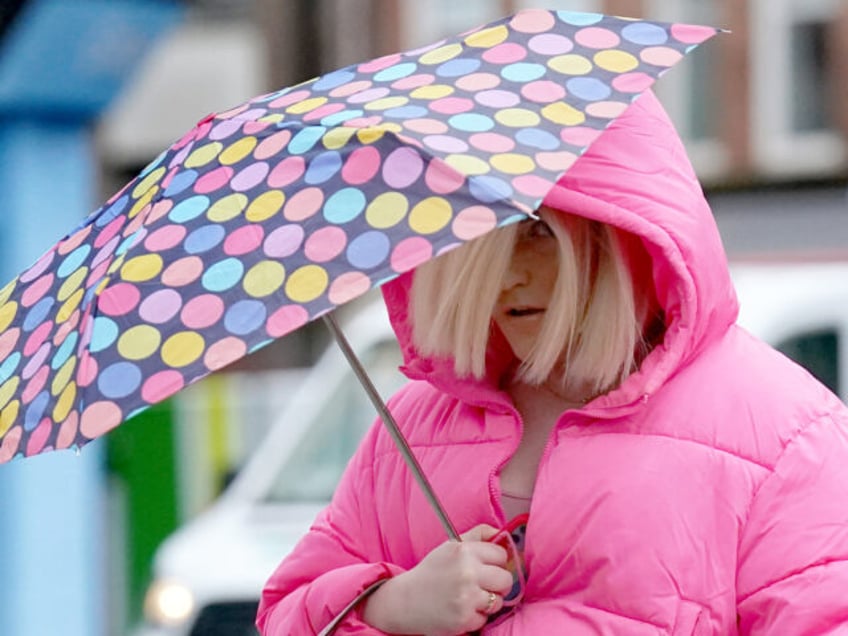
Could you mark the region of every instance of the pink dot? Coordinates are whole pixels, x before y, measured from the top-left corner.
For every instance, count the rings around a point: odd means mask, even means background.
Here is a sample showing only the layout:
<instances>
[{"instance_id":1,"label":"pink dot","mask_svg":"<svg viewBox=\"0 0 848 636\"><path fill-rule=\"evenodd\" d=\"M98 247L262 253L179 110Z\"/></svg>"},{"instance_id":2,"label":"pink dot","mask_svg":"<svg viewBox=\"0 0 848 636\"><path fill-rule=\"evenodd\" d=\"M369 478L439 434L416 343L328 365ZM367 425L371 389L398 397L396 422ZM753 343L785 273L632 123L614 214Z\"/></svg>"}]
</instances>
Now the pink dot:
<instances>
[{"instance_id":1,"label":"pink dot","mask_svg":"<svg viewBox=\"0 0 848 636\"><path fill-rule=\"evenodd\" d=\"M561 85L551 81L543 80L539 80L524 85L521 89L522 96L527 100L539 103L549 103L563 99L566 95L566 91Z\"/></svg>"},{"instance_id":2,"label":"pink dot","mask_svg":"<svg viewBox=\"0 0 848 636\"><path fill-rule=\"evenodd\" d=\"M518 105L521 101L519 95L515 92L498 89L494 89L479 92L475 96L475 101L482 105L497 109L507 108Z\"/></svg>"},{"instance_id":3,"label":"pink dot","mask_svg":"<svg viewBox=\"0 0 848 636\"><path fill-rule=\"evenodd\" d=\"M172 263L162 272L161 279L163 284L172 287L179 287L190 284L198 279L204 271L204 265L202 259L196 256L189 256L177 260Z\"/></svg>"},{"instance_id":4,"label":"pink dot","mask_svg":"<svg viewBox=\"0 0 848 636\"><path fill-rule=\"evenodd\" d=\"M364 146L356 149L350 154L343 167L341 173L343 180L347 183L353 185L361 185L371 180L377 173L379 169L381 158L378 150L372 146Z\"/></svg>"},{"instance_id":5,"label":"pink dot","mask_svg":"<svg viewBox=\"0 0 848 636\"><path fill-rule=\"evenodd\" d=\"M254 151L253 156L259 160L264 160L276 155L288 144L292 136L291 131L286 129L273 134L267 137L260 142Z\"/></svg>"},{"instance_id":6,"label":"pink dot","mask_svg":"<svg viewBox=\"0 0 848 636\"><path fill-rule=\"evenodd\" d=\"M669 47L658 46L643 49L640 54L640 58L645 62L652 65L663 67L670 67L677 63L684 56L681 52Z\"/></svg>"},{"instance_id":7,"label":"pink dot","mask_svg":"<svg viewBox=\"0 0 848 636\"><path fill-rule=\"evenodd\" d=\"M391 254L391 267L395 272L400 273L410 270L431 259L433 255L433 246L428 240L422 237L410 237L397 244Z\"/></svg>"},{"instance_id":8,"label":"pink dot","mask_svg":"<svg viewBox=\"0 0 848 636\"><path fill-rule=\"evenodd\" d=\"M48 272L29 285L21 296L21 305L24 307L30 307L41 299L51 287L54 281L55 277L52 272Z\"/></svg>"},{"instance_id":9,"label":"pink dot","mask_svg":"<svg viewBox=\"0 0 848 636\"><path fill-rule=\"evenodd\" d=\"M345 106L343 103L328 103L307 113L303 118L304 121L314 121L319 120L344 110Z\"/></svg>"},{"instance_id":10,"label":"pink dot","mask_svg":"<svg viewBox=\"0 0 848 636\"><path fill-rule=\"evenodd\" d=\"M296 305L287 305L279 309L270 315L266 323L266 331L270 337L277 338L293 331L308 322L309 318L308 312L302 306Z\"/></svg>"},{"instance_id":11,"label":"pink dot","mask_svg":"<svg viewBox=\"0 0 848 636\"><path fill-rule=\"evenodd\" d=\"M93 226L89 224L79 230L69 237L58 244L56 250L61 256L69 253L81 245L91 232Z\"/></svg>"},{"instance_id":12,"label":"pink dot","mask_svg":"<svg viewBox=\"0 0 848 636\"><path fill-rule=\"evenodd\" d=\"M526 195L536 198L542 198L551 190L552 186L551 181L535 175L523 175L512 179L512 185L516 190Z\"/></svg>"},{"instance_id":13,"label":"pink dot","mask_svg":"<svg viewBox=\"0 0 848 636\"><path fill-rule=\"evenodd\" d=\"M429 162L425 175L425 182L428 188L435 194L448 194L455 191L461 187L465 181L465 177L440 159L434 158Z\"/></svg>"},{"instance_id":14,"label":"pink dot","mask_svg":"<svg viewBox=\"0 0 848 636\"><path fill-rule=\"evenodd\" d=\"M0 444L0 463L6 462L12 459L17 451L23 432L22 426L14 426L4 435Z\"/></svg>"},{"instance_id":15,"label":"pink dot","mask_svg":"<svg viewBox=\"0 0 848 636\"><path fill-rule=\"evenodd\" d=\"M382 87L373 87L350 96L347 101L351 104L364 104L384 97L390 94L391 90L390 88L381 86Z\"/></svg>"},{"instance_id":16,"label":"pink dot","mask_svg":"<svg viewBox=\"0 0 848 636\"><path fill-rule=\"evenodd\" d=\"M539 54L549 56L565 54L571 51L574 47L574 43L567 37L562 35L550 33L545 33L539 35L533 36L528 43L530 49Z\"/></svg>"},{"instance_id":17,"label":"pink dot","mask_svg":"<svg viewBox=\"0 0 848 636\"><path fill-rule=\"evenodd\" d=\"M263 181L268 176L270 169L269 165L264 162L257 162L249 165L243 169L233 177L230 184L233 190L240 192L244 192L253 188Z\"/></svg>"},{"instance_id":18,"label":"pink dot","mask_svg":"<svg viewBox=\"0 0 848 636\"><path fill-rule=\"evenodd\" d=\"M391 84L391 87L397 90L413 90L413 89L432 84L435 80L435 75L422 73L421 74L414 74L398 80Z\"/></svg>"},{"instance_id":19,"label":"pink dot","mask_svg":"<svg viewBox=\"0 0 848 636\"><path fill-rule=\"evenodd\" d=\"M403 123L403 127L411 131L423 134L443 134L449 131L449 127L443 122L438 120L426 118L417 118L408 120Z\"/></svg>"},{"instance_id":20,"label":"pink dot","mask_svg":"<svg viewBox=\"0 0 848 636\"><path fill-rule=\"evenodd\" d=\"M203 294L193 298L186 303L181 312L180 317L183 324L191 330L198 330L203 329L212 325L218 321L224 313L225 307L223 300L217 296L212 294Z\"/></svg>"},{"instance_id":21,"label":"pink dot","mask_svg":"<svg viewBox=\"0 0 848 636\"><path fill-rule=\"evenodd\" d=\"M109 267L109 261L104 260L91 270L85 284L86 289L95 285L101 281L106 274Z\"/></svg>"},{"instance_id":22,"label":"pink dot","mask_svg":"<svg viewBox=\"0 0 848 636\"><path fill-rule=\"evenodd\" d=\"M76 309L67 320L60 325L53 338L53 342L54 346L60 346L68 334L72 332L76 327L80 320L81 314L80 310Z\"/></svg>"},{"instance_id":23,"label":"pink dot","mask_svg":"<svg viewBox=\"0 0 848 636\"><path fill-rule=\"evenodd\" d=\"M123 419L123 414L118 405L110 401L98 401L90 404L82 412L80 424L80 431L85 438L92 439L98 437L113 429L120 424Z\"/></svg>"},{"instance_id":24,"label":"pink dot","mask_svg":"<svg viewBox=\"0 0 848 636\"><path fill-rule=\"evenodd\" d=\"M139 316L148 323L155 324L163 324L169 321L179 311L182 304L182 298L178 292L172 289L165 288L155 291L142 301L139 307Z\"/></svg>"},{"instance_id":25,"label":"pink dot","mask_svg":"<svg viewBox=\"0 0 848 636\"><path fill-rule=\"evenodd\" d=\"M108 287L100 293L97 303L99 310L103 313L109 316L120 316L125 315L134 310L140 301L141 295L137 287L131 283L123 282L119 282Z\"/></svg>"},{"instance_id":26,"label":"pink dot","mask_svg":"<svg viewBox=\"0 0 848 636\"><path fill-rule=\"evenodd\" d=\"M321 189L316 187L308 187L295 193L286 203L284 207L284 217L290 221L302 221L314 215L322 207L324 200L324 195Z\"/></svg>"},{"instance_id":27,"label":"pink dot","mask_svg":"<svg viewBox=\"0 0 848 636\"><path fill-rule=\"evenodd\" d=\"M120 243L121 237L119 236L114 236L107 244L100 248L94 257L91 262L91 267L95 268L102 263L106 262L106 263L110 262L112 256Z\"/></svg>"},{"instance_id":28,"label":"pink dot","mask_svg":"<svg viewBox=\"0 0 848 636\"><path fill-rule=\"evenodd\" d=\"M30 378L21 395L21 400L23 404L29 404L43 389L48 378L50 370L49 366L43 365Z\"/></svg>"},{"instance_id":29,"label":"pink dot","mask_svg":"<svg viewBox=\"0 0 848 636\"><path fill-rule=\"evenodd\" d=\"M208 348L204 356L204 365L211 371L219 369L245 356L247 352L247 346L241 339L230 336L216 342Z\"/></svg>"},{"instance_id":30,"label":"pink dot","mask_svg":"<svg viewBox=\"0 0 848 636\"><path fill-rule=\"evenodd\" d=\"M28 380L33 377L46 361L53 348L50 343L44 342L34 353L22 370L20 375L23 380Z\"/></svg>"},{"instance_id":31,"label":"pink dot","mask_svg":"<svg viewBox=\"0 0 848 636\"><path fill-rule=\"evenodd\" d=\"M98 374L98 365L96 361L88 352L84 352L80 359L80 363L76 375L76 383L81 388L87 387L93 383Z\"/></svg>"},{"instance_id":32,"label":"pink dot","mask_svg":"<svg viewBox=\"0 0 848 636\"><path fill-rule=\"evenodd\" d=\"M156 202L152 207L150 211L146 216L145 223L149 226L161 218L165 216L170 212L174 205L173 201L170 199L163 199Z\"/></svg>"},{"instance_id":33,"label":"pink dot","mask_svg":"<svg viewBox=\"0 0 848 636\"><path fill-rule=\"evenodd\" d=\"M347 244L347 235L342 228L335 226L331 226L318 229L308 237L304 246L304 252L307 258L314 262L323 263L332 260L342 252Z\"/></svg>"},{"instance_id":34,"label":"pink dot","mask_svg":"<svg viewBox=\"0 0 848 636\"><path fill-rule=\"evenodd\" d=\"M226 166L221 166L199 177L194 185L193 191L199 194L205 194L213 192L223 187L229 183L234 174L233 168Z\"/></svg>"},{"instance_id":35,"label":"pink dot","mask_svg":"<svg viewBox=\"0 0 848 636\"><path fill-rule=\"evenodd\" d=\"M395 53L358 65L358 70L363 73L375 73L397 63L401 60L401 56L399 53Z\"/></svg>"},{"instance_id":36,"label":"pink dot","mask_svg":"<svg viewBox=\"0 0 848 636\"><path fill-rule=\"evenodd\" d=\"M26 341L23 350L23 354L28 357L33 355L45 342L51 333L54 326L53 322L49 320L41 324L36 328L32 332Z\"/></svg>"},{"instance_id":37,"label":"pink dot","mask_svg":"<svg viewBox=\"0 0 848 636\"><path fill-rule=\"evenodd\" d=\"M304 99L312 95L310 91L301 89L283 95L270 102L268 105L272 108L280 108L288 106Z\"/></svg>"},{"instance_id":38,"label":"pink dot","mask_svg":"<svg viewBox=\"0 0 848 636\"><path fill-rule=\"evenodd\" d=\"M8 355L13 351L18 341L21 332L19 327L12 327L0 334L0 360L5 360Z\"/></svg>"},{"instance_id":39,"label":"pink dot","mask_svg":"<svg viewBox=\"0 0 848 636\"><path fill-rule=\"evenodd\" d=\"M32 456L37 454L43 450L44 446L48 439L52 430L52 420L48 417L44 417L35 429L31 431L27 443L25 454L27 456Z\"/></svg>"},{"instance_id":40,"label":"pink dot","mask_svg":"<svg viewBox=\"0 0 848 636\"><path fill-rule=\"evenodd\" d=\"M266 121L249 121L244 124L243 130L245 135L255 135L261 132L272 125L272 122Z\"/></svg>"},{"instance_id":41,"label":"pink dot","mask_svg":"<svg viewBox=\"0 0 848 636\"><path fill-rule=\"evenodd\" d=\"M382 122L382 117L378 115L375 115L370 117L359 117L346 121L344 126L358 128L367 128L376 126Z\"/></svg>"},{"instance_id":42,"label":"pink dot","mask_svg":"<svg viewBox=\"0 0 848 636\"><path fill-rule=\"evenodd\" d=\"M602 132L602 130L586 127L579 126L577 127L564 127L560 133L561 140L569 144L581 147L585 147L591 144Z\"/></svg>"},{"instance_id":43,"label":"pink dot","mask_svg":"<svg viewBox=\"0 0 848 636\"><path fill-rule=\"evenodd\" d=\"M492 64L508 64L517 62L524 59L527 55L527 51L521 44L507 42L495 46L485 51L482 56L485 61Z\"/></svg>"},{"instance_id":44,"label":"pink dot","mask_svg":"<svg viewBox=\"0 0 848 636\"><path fill-rule=\"evenodd\" d=\"M76 437L79 421L79 412L73 409L61 424L57 435L56 444L56 449L65 449L71 446Z\"/></svg>"},{"instance_id":45,"label":"pink dot","mask_svg":"<svg viewBox=\"0 0 848 636\"><path fill-rule=\"evenodd\" d=\"M328 293L328 297L331 303L338 306L343 304L360 296L366 292L371 288L371 282L368 276L359 272L348 272L337 277L330 286Z\"/></svg>"},{"instance_id":46,"label":"pink dot","mask_svg":"<svg viewBox=\"0 0 848 636\"><path fill-rule=\"evenodd\" d=\"M497 223L497 218L494 212L490 208L480 205L476 205L461 210L456 216L452 224L452 229L455 236L464 241L468 241L484 234L495 228Z\"/></svg>"},{"instance_id":47,"label":"pink dot","mask_svg":"<svg viewBox=\"0 0 848 636\"><path fill-rule=\"evenodd\" d=\"M560 151L558 152L541 152L536 155L536 160L538 165L546 170L553 172L560 173L564 172L574 164L578 157L574 153L567 151Z\"/></svg>"},{"instance_id":48,"label":"pink dot","mask_svg":"<svg viewBox=\"0 0 848 636\"><path fill-rule=\"evenodd\" d=\"M382 176L387 185L393 188L401 189L409 186L417 180L424 168L424 161L416 150L406 147L402 147L392 151L386 158L383 164Z\"/></svg>"},{"instance_id":49,"label":"pink dot","mask_svg":"<svg viewBox=\"0 0 848 636\"><path fill-rule=\"evenodd\" d=\"M510 26L516 31L524 33L539 33L550 30L555 24L554 16L548 11L537 9L528 9L515 15L510 22Z\"/></svg>"},{"instance_id":50,"label":"pink dot","mask_svg":"<svg viewBox=\"0 0 848 636\"><path fill-rule=\"evenodd\" d=\"M459 78L456 81L457 87L465 91L474 92L496 88L502 81L499 76L491 73L475 73Z\"/></svg>"},{"instance_id":51,"label":"pink dot","mask_svg":"<svg viewBox=\"0 0 848 636\"><path fill-rule=\"evenodd\" d=\"M296 224L289 224L280 227L271 232L266 239L263 248L265 255L272 258L285 258L295 253L303 242L304 232L301 226Z\"/></svg>"},{"instance_id":52,"label":"pink dot","mask_svg":"<svg viewBox=\"0 0 848 636\"><path fill-rule=\"evenodd\" d=\"M182 389L185 385L185 381L181 373L175 370L164 370L149 376L144 382L141 389L141 397L143 401L149 404L155 404L176 393Z\"/></svg>"},{"instance_id":53,"label":"pink dot","mask_svg":"<svg viewBox=\"0 0 848 636\"><path fill-rule=\"evenodd\" d=\"M603 101L590 104L586 107L586 113L592 117L596 117L606 119L614 119L620 116L628 107L629 103L613 101Z\"/></svg>"},{"instance_id":54,"label":"pink dot","mask_svg":"<svg viewBox=\"0 0 848 636\"><path fill-rule=\"evenodd\" d=\"M185 226L176 224L172 224L157 229L150 233L144 241L144 245L147 250L154 252L163 251L179 245L185 237L187 230Z\"/></svg>"},{"instance_id":55,"label":"pink dot","mask_svg":"<svg viewBox=\"0 0 848 636\"><path fill-rule=\"evenodd\" d=\"M353 82L346 83L334 89L329 93L331 97L338 98L346 97L353 94L363 91L369 88L373 83L367 79Z\"/></svg>"},{"instance_id":56,"label":"pink dot","mask_svg":"<svg viewBox=\"0 0 848 636\"><path fill-rule=\"evenodd\" d=\"M55 257L56 253L53 249L38 259L31 267L20 275L19 280L22 283L26 283L32 281L44 272L52 262Z\"/></svg>"},{"instance_id":57,"label":"pink dot","mask_svg":"<svg viewBox=\"0 0 848 636\"><path fill-rule=\"evenodd\" d=\"M446 115L452 115L467 112L474 109L474 102L468 98L450 97L446 97L432 101L430 104L431 111Z\"/></svg>"},{"instance_id":58,"label":"pink dot","mask_svg":"<svg viewBox=\"0 0 848 636\"><path fill-rule=\"evenodd\" d=\"M624 74L614 78L612 82L613 89L626 93L641 93L651 86L654 82L654 78L645 73L638 72Z\"/></svg>"},{"instance_id":59,"label":"pink dot","mask_svg":"<svg viewBox=\"0 0 848 636\"><path fill-rule=\"evenodd\" d=\"M717 34L714 28L705 26L684 24L673 24L671 27L671 34L674 39L686 44L699 44Z\"/></svg>"},{"instance_id":60,"label":"pink dot","mask_svg":"<svg viewBox=\"0 0 848 636\"><path fill-rule=\"evenodd\" d=\"M107 243L120 232L121 229L127 220L125 216L119 216L107 224L98 234L93 243L94 248L98 249Z\"/></svg>"},{"instance_id":61,"label":"pink dot","mask_svg":"<svg viewBox=\"0 0 848 636\"><path fill-rule=\"evenodd\" d=\"M620 42L619 35L608 29L600 27L586 27L578 31L575 35L576 42L583 46L593 49L607 49L617 47Z\"/></svg>"},{"instance_id":62,"label":"pink dot","mask_svg":"<svg viewBox=\"0 0 848 636\"><path fill-rule=\"evenodd\" d=\"M262 226L254 224L240 227L229 234L225 240L223 246L224 253L230 256L240 256L251 252L259 248L264 238L264 230Z\"/></svg>"},{"instance_id":63,"label":"pink dot","mask_svg":"<svg viewBox=\"0 0 848 636\"><path fill-rule=\"evenodd\" d=\"M306 167L304 157L294 156L282 160L271 170L267 182L270 187L275 188L281 188L294 182L302 177Z\"/></svg>"},{"instance_id":64,"label":"pink dot","mask_svg":"<svg viewBox=\"0 0 848 636\"><path fill-rule=\"evenodd\" d=\"M480 150L492 153L501 153L511 151L516 145L514 140L508 136L497 133L485 132L487 133L474 133L469 139L471 145Z\"/></svg>"}]
</instances>

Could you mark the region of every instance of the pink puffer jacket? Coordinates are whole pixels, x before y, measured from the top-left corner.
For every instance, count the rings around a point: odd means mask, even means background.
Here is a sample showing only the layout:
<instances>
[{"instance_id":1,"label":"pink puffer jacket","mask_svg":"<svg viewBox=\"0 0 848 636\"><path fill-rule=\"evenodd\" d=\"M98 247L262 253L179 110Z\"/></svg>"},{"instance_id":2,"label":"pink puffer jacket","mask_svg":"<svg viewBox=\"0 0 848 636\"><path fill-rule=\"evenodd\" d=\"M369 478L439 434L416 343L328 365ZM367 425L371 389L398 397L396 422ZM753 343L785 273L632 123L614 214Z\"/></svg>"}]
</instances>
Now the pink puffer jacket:
<instances>
[{"instance_id":1,"label":"pink puffer jacket","mask_svg":"<svg viewBox=\"0 0 848 636\"><path fill-rule=\"evenodd\" d=\"M547 205L612 224L640 236L653 258L653 279L668 325L664 340L619 389L561 417L542 458L526 536L527 586L523 604L513 615L484 629L488 636L758 634L789 636L848 633L848 414L843 404L803 370L734 324L738 307L714 221L676 133L654 96L646 93L591 147L546 199ZM266 583L257 624L266 636L314 635L369 584L415 565L446 536L383 428L374 426L352 461L329 507ZM508 398L491 383L461 380L453 376L449 360L420 359L410 345L406 303L409 275L388 284L383 291L406 358L405 372L413 380L389 401L392 410L460 532L481 523L504 525L497 472L518 445L522 425ZM380 634L353 611L337 631L339 635Z\"/></svg>"}]
</instances>

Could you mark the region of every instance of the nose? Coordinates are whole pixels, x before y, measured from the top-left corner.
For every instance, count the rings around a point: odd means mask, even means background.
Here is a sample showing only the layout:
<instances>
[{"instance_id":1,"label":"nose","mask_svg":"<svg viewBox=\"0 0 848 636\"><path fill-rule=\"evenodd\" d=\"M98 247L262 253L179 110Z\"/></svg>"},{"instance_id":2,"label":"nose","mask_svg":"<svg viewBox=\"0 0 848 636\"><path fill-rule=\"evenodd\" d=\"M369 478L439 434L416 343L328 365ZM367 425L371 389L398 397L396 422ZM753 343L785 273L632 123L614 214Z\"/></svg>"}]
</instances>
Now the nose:
<instances>
[{"instance_id":1,"label":"nose","mask_svg":"<svg viewBox=\"0 0 848 636\"><path fill-rule=\"evenodd\" d=\"M502 290L507 291L516 287L527 285L529 283L531 274L530 270L526 263L514 253L502 281Z\"/></svg>"}]
</instances>

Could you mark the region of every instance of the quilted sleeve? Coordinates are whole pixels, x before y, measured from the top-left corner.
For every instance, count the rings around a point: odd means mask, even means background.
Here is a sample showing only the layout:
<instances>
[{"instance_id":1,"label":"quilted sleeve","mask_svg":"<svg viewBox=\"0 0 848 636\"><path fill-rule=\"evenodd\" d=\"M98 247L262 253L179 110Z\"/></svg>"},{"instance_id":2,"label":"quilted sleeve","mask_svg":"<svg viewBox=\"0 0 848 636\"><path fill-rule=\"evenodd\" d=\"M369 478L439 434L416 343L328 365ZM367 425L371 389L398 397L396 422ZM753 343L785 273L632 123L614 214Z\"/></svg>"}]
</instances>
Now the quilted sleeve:
<instances>
[{"instance_id":1,"label":"quilted sleeve","mask_svg":"<svg viewBox=\"0 0 848 636\"><path fill-rule=\"evenodd\" d=\"M310 530L278 567L266 584L261 597L256 623L262 636L283 636L317 634L366 589L376 582L398 573L402 570L391 563L370 561L366 554L375 552L374 546L369 550L364 544L365 537L372 536L375 544L379 546L373 506L372 449L376 426L371 431L349 464L329 506L319 515ZM333 634L340 636L383 634L362 621L359 610L351 611Z\"/></svg>"},{"instance_id":2,"label":"quilted sleeve","mask_svg":"<svg viewBox=\"0 0 848 636\"><path fill-rule=\"evenodd\" d=\"M820 418L804 428L788 443L774 468L757 492L741 539L737 575L737 606L740 635L802 634L806 636L848 634L848 418L843 410L837 414Z\"/></svg>"}]
</instances>

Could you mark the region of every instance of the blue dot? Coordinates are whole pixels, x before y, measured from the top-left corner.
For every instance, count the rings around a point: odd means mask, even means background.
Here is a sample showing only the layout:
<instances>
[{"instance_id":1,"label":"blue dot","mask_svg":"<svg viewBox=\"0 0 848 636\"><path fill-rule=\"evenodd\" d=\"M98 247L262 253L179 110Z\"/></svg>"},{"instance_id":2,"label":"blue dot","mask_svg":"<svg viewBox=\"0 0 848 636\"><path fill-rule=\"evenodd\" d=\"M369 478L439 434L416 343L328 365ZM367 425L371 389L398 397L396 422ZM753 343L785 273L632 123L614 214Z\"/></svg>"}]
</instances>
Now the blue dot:
<instances>
[{"instance_id":1,"label":"blue dot","mask_svg":"<svg viewBox=\"0 0 848 636\"><path fill-rule=\"evenodd\" d=\"M587 13L568 11L557 11L557 17L564 22L576 26L588 26L596 24L602 20L604 16L598 13Z\"/></svg>"},{"instance_id":2,"label":"blue dot","mask_svg":"<svg viewBox=\"0 0 848 636\"><path fill-rule=\"evenodd\" d=\"M599 79L587 77L571 78L566 84L567 90L573 95L586 101L596 101L605 99L610 96L612 91L608 85Z\"/></svg>"},{"instance_id":3,"label":"blue dot","mask_svg":"<svg viewBox=\"0 0 848 636\"><path fill-rule=\"evenodd\" d=\"M124 239L114 251L115 256L120 256L127 252L141 242L147 233L146 228L140 228L139 230Z\"/></svg>"},{"instance_id":4,"label":"blue dot","mask_svg":"<svg viewBox=\"0 0 848 636\"><path fill-rule=\"evenodd\" d=\"M509 198L513 193L512 187L505 181L497 177L485 175L483 176L473 176L468 179L469 190L474 198L483 203L491 203Z\"/></svg>"},{"instance_id":5,"label":"blue dot","mask_svg":"<svg viewBox=\"0 0 848 636\"><path fill-rule=\"evenodd\" d=\"M138 389L142 380L142 373L136 364L124 361L109 365L98 374L97 383L98 389L104 397L111 399L120 399L128 396Z\"/></svg>"},{"instance_id":6,"label":"blue dot","mask_svg":"<svg viewBox=\"0 0 848 636\"><path fill-rule=\"evenodd\" d=\"M523 128L518 131L516 135L516 140L523 145L542 150L555 150L561 146L559 138L547 131L537 128Z\"/></svg>"},{"instance_id":7,"label":"blue dot","mask_svg":"<svg viewBox=\"0 0 848 636\"><path fill-rule=\"evenodd\" d=\"M226 232L223 226L216 224L211 224L195 229L189 234L184 241L184 249L189 254L197 254L202 253L214 248L225 238Z\"/></svg>"},{"instance_id":8,"label":"blue dot","mask_svg":"<svg viewBox=\"0 0 848 636\"><path fill-rule=\"evenodd\" d=\"M352 110L346 110L323 117L320 122L322 126L333 127L341 124L351 119L354 119L360 117L364 114L364 111L360 109L356 109Z\"/></svg>"},{"instance_id":9,"label":"blue dot","mask_svg":"<svg viewBox=\"0 0 848 636\"><path fill-rule=\"evenodd\" d=\"M427 108L416 105L405 105L405 106L388 109L383 112L385 117L396 119L408 119L426 116L429 112Z\"/></svg>"},{"instance_id":10,"label":"blue dot","mask_svg":"<svg viewBox=\"0 0 848 636\"><path fill-rule=\"evenodd\" d=\"M490 130L495 126L494 121L489 117L481 114L473 113L463 113L450 117L449 124L451 127L464 132L482 132Z\"/></svg>"},{"instance_id":11,"label":"blue dot","mask_svg":"<svg viewBox=\"0 0 848 636\"><path fill-rule=\"evenodd\" d=\"M326 220L332 223L339 224L347 223L361 214L365 207L366 203L365 195L359 189L353 188L345 188L338 191L329 197L325 203L323 213Z\"/></svg>"},{"instance_id":12,"label":"blue dot","mask_svg":"<svg viewBox=\"0 0 848 636\"><path fill-rule=\"evenodd\" d=\"M0 386L9 379L15 371L22 357L21 352L15 351L6 358L0 365Z\"/></svg>"},{"instance_id":13,"label":"blue dot","mask_svg":"<svg viewBox=\"0 0 848 636\"><path fill-rule=\"evenodd\" d=\"M382 263L388 256L390 251L390 242L387 236L383 232L375 231L368 231L358 236L350 242L346 252L347 259L352 266L358 269L370 269L375 267Z\"/></svg>"},{"instance_id":14,"label":"blue dot","mask_svg":"<svg viewBox=\"0 0 848 636\"><path fill-rule=\"evenodd\" d=\"M458 58L442 63L436 70L436 75L440 77L458 77L475 72L482 64L481 60L466 58Z\"/></svg>"},{"instance_id":15,"label":"blue dot","mask_svg":"<svg viewBox=\"0 0 848 636\"><path fill-rule=\"evenodd\" d=\"M227 258L212 265L205 271L202 277L201 282L204 289L211 292L221 292L233 288L241 279L244 272L244 267L241 261L235 258Z\"/></svg>"},{"instance_id":16,"label":"blue dot","mask_svg":"<svg viewBox=\"0 0 848 636\"><path fill-rule=\"evenodd\" d=\"M412 62L406 62L393 65L374 74L373 80L379 82L394 81L408 76L414 73L418 67L416 63Z\"/></svg>"},{"instance_id":17,"label":"blue dot","mask_svg":"<svg viewBox=\"0 0 848 636\"><path fill-rule=\"evenodd\" d=\"M189 169L175 175L164 191L164 196L171 197L184 191L193 185L199 176L197 171Z\"/></svg>"},{"instance_id":18,"label":"blue dot","mask_svg":"<svg viewBox=\"0 0 848 636\"><path fill-rule=\"evenodd\" d=\"M98 316L93 322L91 339L88 348L93 354L104 350L111 346L117 338L119 333L119 328L116 322L111 318L104 316Z\"/></svg>"},{"instance_id":19,"label":"blue dot","mask_svg":"<svg viewBox=\"0 0 848 636\"><path fill-rule=\"evenodd\" d=\"M235 303L228 308L224 317L224 326L228 332L235 335L242 336L252 333L263 326L266 320L267 312L265 306L261 301L255 300L242 300Z\"/></svg>"},{"instance_id":20,"label":"blue dot","mask_svg":"<svg viewBox=\"0 0 848 636\"><path fill-rule=\"evenodd\" d=\"M75 350L79 337L78 332L71 332L65 339L56 351L51 361L51 367L53 370L57 370L68 360Z\"/></svg>"},{"instance_id":21,"label":"blue dot","mask_svg":"<svg viewBox=\"0 0 848 636\"><path fill-rule=\"evenodd\" d=\"M36 427L42 418L51 398L49 392L45 390L38 394L29 405L26 411L24 421L24 429L29 432Z\"/></svg>"},{"instance_id":22,"label":"blue dot","mask_svg":"<svg viewBox=\"0 0 848 636\"><path fill-rule=\"evenodd\" d=\"M503 78L513 82L524 83L536 80L544 76L546 72L545 66L540 64L520 62L505 66L501 71L501 75Z\"/></svg>"},{"instance_id":23,"label":"blue dot","mask_svg":"<svg viewBox=\"0 0 848 636\"><path fill-rule=\"evenodd\" d=\"M165 157L167 153L167 150L164 150L155 158L139 173L138 178L141 179L148 174L158 167Z\"/></svg>"},{"instance_id":24,"label":"blue dot","mask_svg":"<svg viewBox=\"0 0 848 636\"><path fill-rule=\"evenodd\" d=\"M65 278L73 273L83 264L91 250L91 245L84 244L79 246L66 256L57 270L57 276L60 278Z\"/></svg>"},{"instance_id":25,"label":"blue dot","mask_svg":"<svg viewBox=\"0 0 848 636\"><path fill-rule=\"evenodd\" d=\"M316 143L321 140L326 132L326 128L322 126L309 126L296 133L287 146L287 150L293 154L303 154L311 150Z\"/></svg>"},{"instance_id":26,"label":"blue dot","mask_svg":"<svg viewBox=\"0 0 848 636\"><path fill-rule=\"evenodd\" d=\"M325 182L333 177L342 167L342 159L339 152L332 150L320 154L313 159L309 164L304 177L305 182L311 185L317 185Z\"/></svg>"},{"instance_id":27,"label":"blue dot","mask_svg":"<svg viewBox=\"0 0 848 636\"><path fill-rule=\"evenodd\" d=\"M129 201L129 196L125 194L103 210L98 214L95 222L95 226L101 228L107 225L124 211Z\"/></svg>"},{"instance_id":28,"label":"blue dot","mask_svg":"<svg viewBox=\"0 0 848 636\"><path fill-rule=\"evenodd\" d=\"M23 323L22 327L25 332L31 331L44 322L51 310L55 302L54 297L44 297L29 309Z\"/></svg>"},{"instance_id":29,"label":"blue dot","mask_svg":"<svg viewBox=\"0 0 848 636\"><path fill-rule=\"evenodd\" d=\"M353 80L356 76L355 72L347 69L340 69L329 73L317 79L312 85L312 89L316 91L323 91L330 90Z\"/></svg>"},{"instance_id":30,"label":"blue dot","mask_svg":"<svg viewBox=\"0 0 848 636\"><path fill-rule=\"evenodd\" d=\"M206 212L210 205L210 198L204 195L196 195L182 201L175 205L168 215L169 220L175 223L185 223L201 215Z\"/></svg>"},{"instance_id":31,"label":"blue dot","mask_svg":"<svg viewBox=\"0 0 848 636\"><path fill-rule=\"evenodd\" d=\"M635 22L624 27L621 32L622 37L626 40L643 46L661 45L668 41L668 33L664 28L658 25L644 22Z\"/></svg>"}]
</instances>

